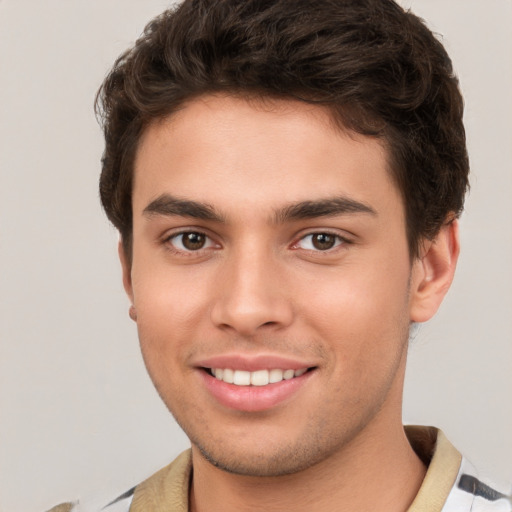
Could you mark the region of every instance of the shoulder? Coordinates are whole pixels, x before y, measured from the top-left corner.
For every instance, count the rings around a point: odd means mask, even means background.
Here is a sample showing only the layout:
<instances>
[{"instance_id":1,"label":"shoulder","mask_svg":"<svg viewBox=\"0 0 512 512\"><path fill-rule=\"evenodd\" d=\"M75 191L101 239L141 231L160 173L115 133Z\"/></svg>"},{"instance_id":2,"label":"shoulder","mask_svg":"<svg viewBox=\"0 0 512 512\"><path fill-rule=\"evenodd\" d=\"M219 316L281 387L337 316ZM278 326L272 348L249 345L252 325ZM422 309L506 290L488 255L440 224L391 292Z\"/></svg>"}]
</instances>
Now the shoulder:
<instances>
[{"instance_id":1,"label":"shoulder","mask_svg":"<svg viewBox=\"0 0 512 512\"><path fill-rule=\"evenodd\" d=\"M133 495L135 488L120 496L111 502L104 506L96 506L85 503L79 501L75 502L68 502L60 504L48 510L47 512L129 512L132 503Z\"/></svg>"},{"instance_id":2,"label":"shoulder","mask_svg":"<svg viewBox=\"0 0 512 512\"><path fill-rule=\"evenodd\" d=\"M164 509L170 512L186 512L188 508L188 492L191 469L191 453L188 449L167 466L160 470L144 481L127 491L108 503L93 507L85 502L63 503L46 512L146 512L152 510L164 510L163 506L172 505Z\"/></svg>"},{"instance_id":3,"label":"shoulder","mask_svg":"<svg viewBox=\"0 0 512 512\"><path fill-rule=\"evenodd\" d=\"M406 432L412 447L428 468L422 485L408 512L512 512L512 502L507 490L499 490L489 482L481 478L470 462L461 455L440 430L430 427L407 426Z\"/></svg>"},{"instance_id":4,"label":"shoulder","mask_svg":"<svg viewBox=\"0 0 512 512\"><path fill-rule=\"evenodd\" d=\"M507 494L505 490L498 490L494 484L480 477L471 463L463 458L461 464L456 480L446 501L443 512L448 512L462 510L471 510L471 512L512 512L512 497Z\"/></svg>"},{"instance_id":5,"label":"shoulder","mask_svg":"<svg viewBox=\"0 0 512 512\"><path fill-rule=\"evenodd\" d=\"M51 508L46 512L72 512L76 507L77 503L67 502L68 503L63 503Z\"/></svg>"}]
</instances>

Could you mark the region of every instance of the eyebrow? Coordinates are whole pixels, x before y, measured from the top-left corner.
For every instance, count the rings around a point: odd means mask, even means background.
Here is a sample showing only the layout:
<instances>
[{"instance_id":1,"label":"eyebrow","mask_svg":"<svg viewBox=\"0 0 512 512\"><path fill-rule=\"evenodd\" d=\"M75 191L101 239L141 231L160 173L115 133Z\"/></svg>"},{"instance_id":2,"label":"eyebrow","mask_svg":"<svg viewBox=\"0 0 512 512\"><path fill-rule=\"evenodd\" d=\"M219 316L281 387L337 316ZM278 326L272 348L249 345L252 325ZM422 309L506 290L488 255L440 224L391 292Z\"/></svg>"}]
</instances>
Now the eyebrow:
<instances>
[{"instance_id":1,"label":"eyebrow","mask_svg":"<svg viewBox=\"0 0 512 512\"><path fill-rule=\"evenodd\" d=\"M320 217L334 216L348 214L364 213L376 216L377 212L370 206L361 202L345 197L335 197L324 199L300 202L292 204L276 212L275 219L276 223L282 223L291 220L309 219Z\"/></svg>"},{"instance_id":2,"label":"eyebrow","mask_svg":"<svg viewBox=\"0 0 512 512\"><path fill-rule=\"evenodd\" d=\"M288 221L349 214L363 213L373 215L377 215L376 211L367 204L345 197L334 197L324 199L303 201L286 206L276 211L274 217L274 223L284 223ZM225 219L212 205L191 200L180 199L167 194L163 194L148 204L143 211L143 215L150 217L155 215L168 216L179 216L224 223Z\"/></svg>"},{"instance_id":3,"label":"eyebrow","mask_svg":"<svg viewBox=\"0 0 512 512\"><path fill-rule=\"evenodd\" d=\"M224 221L223 217L211 205L190 200L179 199L167 194L163 194L148 204L143 211L143 215L150 217L154 215L169 216L177 216L188 217L205 220L220 222Z\"/></svg>"}]
</instances>

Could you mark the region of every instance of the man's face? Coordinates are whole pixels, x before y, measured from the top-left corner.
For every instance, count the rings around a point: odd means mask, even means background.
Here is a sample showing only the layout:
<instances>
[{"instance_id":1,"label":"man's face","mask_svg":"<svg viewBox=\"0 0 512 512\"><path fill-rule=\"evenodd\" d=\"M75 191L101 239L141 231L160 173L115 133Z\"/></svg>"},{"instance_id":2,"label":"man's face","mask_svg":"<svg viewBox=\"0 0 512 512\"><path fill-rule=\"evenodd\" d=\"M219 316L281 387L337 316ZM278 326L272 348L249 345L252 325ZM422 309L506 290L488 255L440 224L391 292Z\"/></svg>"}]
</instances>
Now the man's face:
<instances>
[{"instance_id":1,"label":"man's face","mask_svg":"<svg viewBox=\"0 0 512 512\"><path fill-rule=\"evenodd\" d=\"M137 324L145 363L158 392L193 443L193 449L222 468L242 474L273 475L295 472L341 453L352 442L364 435L375 435L400 421L400 401L410 316L409 286L411 274L402 201L386 167L386 152L377 140L339 131L321 108L290 101L249 102L231 97L208 96L193 101L169 119L152 124L144 134L136 157L133 199L133 261L130 269L125 263L125 283L137 312Z\"/></svg>"}]
</instances>

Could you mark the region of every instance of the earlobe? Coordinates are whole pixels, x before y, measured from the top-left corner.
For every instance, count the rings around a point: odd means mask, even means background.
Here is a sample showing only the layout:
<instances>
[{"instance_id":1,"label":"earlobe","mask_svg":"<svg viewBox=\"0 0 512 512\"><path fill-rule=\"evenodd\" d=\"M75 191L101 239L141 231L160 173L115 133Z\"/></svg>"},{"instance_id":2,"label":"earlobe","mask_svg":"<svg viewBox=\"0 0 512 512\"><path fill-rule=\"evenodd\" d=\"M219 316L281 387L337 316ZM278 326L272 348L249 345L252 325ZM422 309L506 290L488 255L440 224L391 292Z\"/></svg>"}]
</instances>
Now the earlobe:
<instances>
[{"instance_id":1,"label":"earlobe","mask_svg":"<svg viewBox=\"0 0 512 512\"><path fill-rule=\"evenodd\" d=\"M453 279L460 249L458 226L457 220L452 220L443 225L434 240L426 241L420 257L415 260L412 267L410 298L410 322L424 322L433 317L449 289Z\"/></svg>"},{"instance_id":2,"label":"earlobe","mask_svg":"<svg viewBox=\"0 0 512 512\"><path fill-rule=\"evenodd\" d=\"M129 316L132 320L136 322L137 320L137 312L135 308L135 306L131 305L129 309Z\"/></svg>"}]
</instances>

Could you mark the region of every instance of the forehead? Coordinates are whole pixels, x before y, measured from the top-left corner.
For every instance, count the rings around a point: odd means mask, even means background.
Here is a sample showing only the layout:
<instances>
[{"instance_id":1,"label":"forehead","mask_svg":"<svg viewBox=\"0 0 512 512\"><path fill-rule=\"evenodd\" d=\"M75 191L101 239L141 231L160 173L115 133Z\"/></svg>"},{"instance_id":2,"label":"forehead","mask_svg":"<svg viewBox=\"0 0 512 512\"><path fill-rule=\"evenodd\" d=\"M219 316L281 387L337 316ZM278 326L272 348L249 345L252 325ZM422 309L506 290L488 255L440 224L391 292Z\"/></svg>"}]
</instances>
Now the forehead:
<instances>
[{"instance_id":1,"label":"forehead","mask_svg":"<svg viewBox=\"0 0 512 512\"><path fill-rule=\"evenodd\" d=\"M325 108L291 100L249 100L237 97L211 95L193 100L171 116L150 125L142 137L135 160L134 201L134 213L142 210L149 201L164 193L242 210L258 208L337 195L343 195L362 202L370 200L385 199L402 202L388 171L387 151L378 140L343 130L336 125L329 111Z\"/></svg>"}]
</instances>

